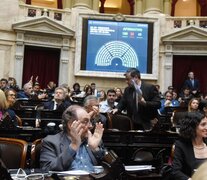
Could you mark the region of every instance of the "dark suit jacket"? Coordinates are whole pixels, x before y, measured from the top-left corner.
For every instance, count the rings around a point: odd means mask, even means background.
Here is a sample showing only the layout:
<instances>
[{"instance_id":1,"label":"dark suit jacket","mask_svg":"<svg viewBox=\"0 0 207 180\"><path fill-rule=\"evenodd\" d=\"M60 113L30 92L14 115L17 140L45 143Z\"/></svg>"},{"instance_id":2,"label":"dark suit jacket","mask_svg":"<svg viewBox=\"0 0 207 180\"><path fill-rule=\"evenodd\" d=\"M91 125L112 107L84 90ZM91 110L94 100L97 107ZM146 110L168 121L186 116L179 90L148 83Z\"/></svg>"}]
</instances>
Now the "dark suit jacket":
<instances>
[{"instance_id":1,"label":"dark suit jacket","mask_svg":"<svg viewBox=\"0 0 207 180\"><path fill-rule=\"evenodd\" d=\"M57 108L56 110L59 111L63 112L66 108L70 106L72 104L68 101L63 101ZM54 107L54 103L56 102L52 101L48 101L50 102L45 102L44 105L44 109L51 110L53 110Z\"/></svg>"},{"instance_id":2,"label":"dark suit jacket","mask_svg":"<svg viewBox=\"0 0 207 180\"><path fill-rule=\"evenodd\" d=\"M48 171L50 170L59 171L63 171L70 170L70 166L73 161L75 157L76 153L73 149L71 149L69 145L71 143L66 133L62 132L59 133L55 135L50 135L43 139L42 142L42 147L40 157L40 167L44 170ZM94 153L87 147L87 150L90 157L94 165L97 165L98 161L102 159L104 155L104 150L102 144L99 151Z\"/></svg>"},{"instance_id":3,"label":"dark suit jacket","mask_svg":"<svg viewBox=\"0 0 207 180\"><path fill-rule=\"evenodd\" d=\"M193 146L191 141L189 141L179 140L175 142L175 149L173 161L172 166L172 174L175 180L186 180L191 177L194 171L194 169L197 169L199 165L196 160L194 153Z\"/></svg>"},{"instance_id":4,"label":"dark suit jacket","mask_svg":"<svg viewBox=\"0 0 207 180\"><path fill-rule=\"evenodd\" d=\"M199 81L196 79L194 79L194 87L190 79L186 79L188 80L185 80L184 85L183 87L187 87L190 88L191 91L195 90L199 90Z\"/></svg>"},{"instance_id":5,"label":"dark suit jacket","mask_svg":"<svg viewBox=\"0 0 207 180\"><path fill-rule=\"evenodd\" d=\"M137 112L135 94L136 93L134 87L127 87L125 88L123 96L119 103L118 102L117 108L121 111L125 109L127 110L127 115L135 122L133 123L141 124L148 129L150 128L150 120L155 119L153 118L157 117L157 108L158 110L161 106L160 97L158 92L154 85L149 84L142 81L141 87L142 93L143 98L145 99L146 103L145 105L139 103L138 106L138 110Z\"/></svg>"}]
</instances>

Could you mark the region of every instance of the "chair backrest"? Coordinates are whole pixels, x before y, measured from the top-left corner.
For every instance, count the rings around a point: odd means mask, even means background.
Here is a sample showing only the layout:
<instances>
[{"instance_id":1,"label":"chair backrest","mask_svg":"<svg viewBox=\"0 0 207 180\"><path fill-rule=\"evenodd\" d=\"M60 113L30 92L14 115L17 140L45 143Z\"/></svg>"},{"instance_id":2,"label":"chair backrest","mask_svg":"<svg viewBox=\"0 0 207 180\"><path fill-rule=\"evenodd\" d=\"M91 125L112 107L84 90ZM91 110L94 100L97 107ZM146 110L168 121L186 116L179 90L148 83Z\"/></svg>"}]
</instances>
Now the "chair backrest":
<instances>
[{"instance_id":1,"label":"chair backrest","mask_svg":"<svg viewBox=\"0 0 207 180\"><path fill-rule=\"evenodd\" d=\"M168 164L170 164L171 165L174 158L175 144L173 144L171 148L170 156L168 160Z\"/></svg>"},{"instance_id":2,"label":"chair backrest","mask_svg":"<svg viewBox=\"0 0 207 180\"><path fill-rule=\"evenodd\" d=\"M44 110L44 104L37 104L39 105L35 106L35 110Z\"/></svg>"},{"instance_id":3,"label":"chair backrest","mask_svg":"<svg viewBox=\"0 0 207 180\"><path fill-rule=\"evenodd\" d=\"M152 165L154 167L159 171L162 166L163 166L164 162L164 154L166 151L166 149L165 148L158 150L147 148L139 148L133 153L132 158L132 164L141 165Z\"/></svg>"},{"instance_id":4,"label":"chair backrest","mask_svg":"<svg viewBox=\"0 0 207 180\"><path fill-rule=\"evenodd\" d=\"M40 161L39 163L40 157L41 143L41 139L36 139L38 140L33 141L31 148L31 161L30 168L40 168Z\"/></svg>"},{"instance_id":5,"label":"chair backrest","mask_svg":"<svg viewBox=\"0 0 207 180\"><path fill-rule=\"evenodd\" d=\"M151 151L148 150L144 148L140 148L138 149L134 152L132 156L132 160L133 162L139 164L140 162L140 164L153 161L154 157Z\"/></svg>"},{"instance_id":6,"label":"chair backrest","mask_svg":"<svg viewBox=\"0 0 207 180\"><path fill-rule=\"evenodd\" d=\"M18 126L20 126L21 128L22 124L22 120L19 116L15 115L16 117Z\"/></svg>"},{"instance_id":7,"label":"chair backrest","mask_svg":"<svg viewBox=\"0 0 207 180\"><path fill-rule=\"evenodd\" d=\"M108 114L108 128L111 129L116 129L126 131L132 130L132 124L131 120L128 116L124 115L117 114L113 115L114 114Z\"/></svg>"},{"instance_id":8,"label":"chair backrest","mask_svg":"<svg viewBox=\"0 0 207 180\"><path fill-rule=\"evenodd\" d=\"M28 144L26 141L18 139L12 138L4 138L0 137L0 157L4 163L7 168L12 169L22 168L26 168L26 160Z\"/></svg>"},{"instance_id":9,"label":"chair backrest","mask_svg":"<svg viewBox=\"0 0 207 180\"><path fill-rule=\"evenodd\" d=\"M172 122L174 126L179 126L180 125L180 121L184 118L187 112L188 111L174 111L173 114L172 118Z\"/></svg>"}]
</instances>

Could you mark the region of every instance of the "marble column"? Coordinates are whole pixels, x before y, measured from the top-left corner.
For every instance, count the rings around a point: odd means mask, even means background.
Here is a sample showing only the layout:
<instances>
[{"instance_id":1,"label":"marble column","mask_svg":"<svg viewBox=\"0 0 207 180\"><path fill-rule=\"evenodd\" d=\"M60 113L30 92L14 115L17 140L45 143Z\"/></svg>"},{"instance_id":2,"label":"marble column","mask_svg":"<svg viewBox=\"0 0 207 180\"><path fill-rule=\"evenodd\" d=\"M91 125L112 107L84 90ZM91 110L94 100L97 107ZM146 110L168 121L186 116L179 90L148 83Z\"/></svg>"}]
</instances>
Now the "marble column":
<instances>
[{"instance_id":1,"label":"marble column","mask_svg":"<svg viewBox=\"0 0 207 180\"><path fill-rule=\"evenodd\" d=\"M60 64L59 80L59 84L67 83L68 81L68 70L69 54L69 49L70 39L67 37L63 37L63 45L61 49Z\"/></svg>"},{"instance_id":2,"label":"marble column","mask_svg":"<svg viewBox=\"0 0 207 180\"><path fill-rule=\"evenodd\" d=\"M99 12L99 0L93 0L93 2L92 9L98 12Z\"/></svg>"},{"instance_id":3,"label":"marble column","mask_svg":"<svg viewBox=\"0 0 207 180\"><path fill-rule=\"evenodd\" d=\"M164 14L169 15L171 14L171 0L164 0L164 5L163 10L164 8L163 12L164 10Z\"/></svg>"},{"instance_id":4,"label":"marble column","mask_svg":"<svg viewBox=\"0 0 207 180\"><path fill-rule=\"evenodd\" d=\"M63 9L71 9L72 7L72 1L70 0L63 0Z\"/></svg>"},{"instance_id":5,"label":"marble column","mask_svg":"<svg viewBox=\"0 0 207 180\"><path fill-rule=\"evenodd\" d=\"M143 12L143 0L136 0L135 3L135 7L136 5L135 10L135 14L142 14Z\"/></svg>"},{"instance_id":6,"label":"marble column","mask_svg":"<svg viewBox=\"0 0 207 180\"><path fill-rule=\"evenodd\" d=\"M145 13L153 14L162 13L163 9L163 0L144 0L143 2L145 7L144 12Z\"/></svg>"},{"instance_id":7,"label":"marble column","mask_svg":"<svg viewBox=\"0 0 207 180\"><path fill-rule=\"evenodd\" d=\"M16 45L15 60L15 67L16 71L15 71L14 75L19 86L22 87L22 82L23 72L23 68L24 52L24 32L20 31L19 32L17 31L16 41Z\"/></svg>"},{"instance_id":8,"label":"marble column","mask_svg":"<svg viewBox=\"0 0 207 180\"><path fill-rule=\"evenodd\" d=\"M165 44L165 55L164 70L164 78L165 76L164 80L165 84L164 82L164 87L166 90L168 86L171 85L172 85L172 79L173 63L173 59L172 46L171 44L167 44L166 46Z\"/></svg>"},{"instance_id":9,"label":"marble column","mask_svg":"<svg viewBox=\"0 0 207 180\"><path fill-rule=\"evenodd\" d=\"M71 88L76 80L75 75L74 77L75 61L75 47L70 47L69 52L69 60L68 64L69 68L68 77L68 83Z\"/></svg>"},{"instance_id":10,"label":"marble column","mask_svg":"<svg viewBox=\"0 0 207 180\"><path fill-rule=\"evenodd\" d=\"M80 8L84 7L87 8L91 9L92 5L92 0L74 0L73 5L73 7Z\"/></svg>"}]
</instances>

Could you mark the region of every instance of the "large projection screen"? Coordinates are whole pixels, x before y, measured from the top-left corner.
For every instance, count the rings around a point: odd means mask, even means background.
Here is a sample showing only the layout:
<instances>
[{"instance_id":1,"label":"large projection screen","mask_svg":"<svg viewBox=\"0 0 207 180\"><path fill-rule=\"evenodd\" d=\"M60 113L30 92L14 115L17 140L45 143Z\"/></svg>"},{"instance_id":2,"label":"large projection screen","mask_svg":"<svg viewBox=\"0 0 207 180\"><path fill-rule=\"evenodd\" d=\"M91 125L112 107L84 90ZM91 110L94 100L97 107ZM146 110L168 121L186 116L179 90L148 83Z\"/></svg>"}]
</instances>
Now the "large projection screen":
<instances>
[{"instance_id":1,"label":"large projection screen","mask_svg":"<svg viewBox=\"0 0 207 180\"><path fill-rule=\"evenodd\" d=\"M154 47L155 21L144 20L134 21L130 20L118 21L109 18L105 19L86 17L82 17L80 25L82 30L78 37L82 37L79 41L81 42L77 43L79 52L76 58L76 66L75 71L77 76L78 75L103 76L103 72L106 77L114 76L117 77L123 76L123 72L132 67L139 69L141 73L152 77L156 73L153 66L155 65L153 56L155 48Z\"/></svg>"}]
</instances>

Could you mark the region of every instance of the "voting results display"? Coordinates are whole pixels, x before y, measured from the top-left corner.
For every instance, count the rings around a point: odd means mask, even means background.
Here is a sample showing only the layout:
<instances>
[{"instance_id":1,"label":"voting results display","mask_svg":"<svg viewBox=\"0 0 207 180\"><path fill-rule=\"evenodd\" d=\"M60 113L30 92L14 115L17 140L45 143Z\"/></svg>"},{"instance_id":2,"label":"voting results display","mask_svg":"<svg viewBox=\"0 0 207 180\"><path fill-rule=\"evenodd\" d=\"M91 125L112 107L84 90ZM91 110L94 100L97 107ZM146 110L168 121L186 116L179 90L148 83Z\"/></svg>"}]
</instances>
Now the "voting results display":
<instances>
[{"instance_id":1,"label":"voting results display","mask_svg":"<svg viewBox=\"0 0 207 180\"><path fill-rule=\"evenodd\" d=\"M129 68L133 67L139 69L141 73L151 73L152 65L152 57L153 27L153 23L137 22L123 22L104 20L86 19L83 24L82 44L82 48L81 69L89 71L94 71L117 72L125 72Z\"/></svg>"}]
</instances>

